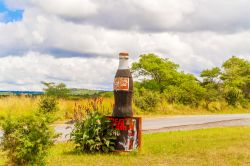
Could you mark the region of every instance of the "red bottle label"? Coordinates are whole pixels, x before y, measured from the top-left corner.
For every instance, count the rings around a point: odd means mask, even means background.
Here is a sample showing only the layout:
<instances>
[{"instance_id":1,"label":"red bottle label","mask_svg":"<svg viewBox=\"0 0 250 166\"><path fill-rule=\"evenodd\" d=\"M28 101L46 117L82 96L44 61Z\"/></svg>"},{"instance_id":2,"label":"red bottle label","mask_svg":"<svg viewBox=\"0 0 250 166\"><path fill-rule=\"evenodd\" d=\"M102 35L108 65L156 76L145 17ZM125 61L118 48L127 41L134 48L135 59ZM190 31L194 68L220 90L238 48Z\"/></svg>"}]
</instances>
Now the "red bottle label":
<instances>
[{"instance_id":1,"label":"red bottle label","mask_svg":"<svg viewBox=\"0 0 250 166\"><path fill-rule=\"evenodd\" d=\"M115 77L114 84L114 90L119 90L128 91L129 89L129 78L127 77Z\"/></svg>"}]
</instances>

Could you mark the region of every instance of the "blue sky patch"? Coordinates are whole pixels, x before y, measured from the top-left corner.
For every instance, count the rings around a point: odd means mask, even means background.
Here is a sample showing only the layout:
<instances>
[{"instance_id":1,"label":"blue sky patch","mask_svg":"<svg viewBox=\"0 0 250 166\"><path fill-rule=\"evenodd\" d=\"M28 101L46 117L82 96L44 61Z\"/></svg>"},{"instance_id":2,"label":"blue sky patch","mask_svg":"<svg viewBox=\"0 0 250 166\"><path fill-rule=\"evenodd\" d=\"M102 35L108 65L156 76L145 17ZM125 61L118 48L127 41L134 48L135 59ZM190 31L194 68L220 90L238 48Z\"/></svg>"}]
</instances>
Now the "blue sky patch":
<instances>
[{"instance_id":1,"label":"blue sky patch","mask_svg":"<svg viewBox=\"0 0 250 166\"><path fill-rule=\"evenodd\" d=\"M25 10L16 10L8 9L4 3L5 2L0 1L0 22L4 22L5 23L18 21L22 20L23 11Z\"/></svg>"}]
</instances>

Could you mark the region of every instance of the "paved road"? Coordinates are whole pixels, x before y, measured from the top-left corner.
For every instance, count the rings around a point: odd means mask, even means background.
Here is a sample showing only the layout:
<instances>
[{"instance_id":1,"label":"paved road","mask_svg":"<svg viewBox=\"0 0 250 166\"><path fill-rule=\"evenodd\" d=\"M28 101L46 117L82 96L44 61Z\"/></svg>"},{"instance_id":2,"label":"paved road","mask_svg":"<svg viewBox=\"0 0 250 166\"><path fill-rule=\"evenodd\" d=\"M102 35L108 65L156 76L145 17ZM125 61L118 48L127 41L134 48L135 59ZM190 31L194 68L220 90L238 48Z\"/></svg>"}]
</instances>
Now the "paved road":
<instances>
[{"instance_id":1,"label":"paved road","mask_svg":"<svg viewBox=\"0 0 250 166\"><path fill-rule=\"evenodd\" d=\"M231 114L227 115L205 115L183 116L173 116L161 118L143 119L142 126L143 132L146 133L159 132L166 131L187 130L188 130L213 127L226 126L250 126L250 114ZM62 133L62 136L57 140L60 141L65 141L69 139L69 133L71 132L73 125L65 124L58 124L60 125L55 125L55 130L60 133ZM0 135L1 137L1 133L0 131Z\"/></svg>"},{"instance_id":2,"label":"paved road","mask_svg":"<svg viewBox=\"0 0 250 166\"><path fill-rule=\"evenodd\" d=\"M250 119L250 114L230 114L226 115L225 114L221 115L206 115L186 116L176 116L164 118L151 119L143 121L143 130L152 130L161 128L181 126L191 125L202 124L217 122L228 121L243 120ZM249 125L248 123L245 125Z\"/></svg>"},{"instance_id":3,"label":"paved road","mask_svg":"<svg viewBox=\"0 0 250 166\"><path fill-rule=\"evenodd\" d=\"M145 133L160 132L167 131L188 130L207 128L215 127L232 126L250 126L250 114L236 114L232 115L208 115L188 116L172 117L147 120L143 122L143 132Z\"/></svg>"}]
</instances>

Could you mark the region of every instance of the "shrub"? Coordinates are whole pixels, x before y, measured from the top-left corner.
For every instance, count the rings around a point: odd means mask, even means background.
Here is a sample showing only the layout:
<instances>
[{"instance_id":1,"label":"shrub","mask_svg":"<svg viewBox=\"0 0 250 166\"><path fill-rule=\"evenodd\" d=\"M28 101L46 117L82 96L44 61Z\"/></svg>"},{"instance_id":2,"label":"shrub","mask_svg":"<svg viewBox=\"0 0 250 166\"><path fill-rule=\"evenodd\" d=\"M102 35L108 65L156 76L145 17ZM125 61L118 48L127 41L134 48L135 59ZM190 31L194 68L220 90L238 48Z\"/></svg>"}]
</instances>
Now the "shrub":
<instances>
[{"instance_id":1,"label":"shrub","mask_svg":"<svg viewBox=\"0 0 250 166\"><path fill-rule=\"evenodd\" d=\"M46 114L50 114L56 112L58 110L57 105L58 104L56 99L54 97L48 96L43 96L41 99L41 100L39 104L39 113Z\"/></svg>"},{"instance_id":2,"label":"shrub","mask_svg":"<svg viewBox=\"0 0 250 166\"><path fill-rule=\"evenodd\" d=\"M101 114L96 111L92 111L94 112L89 112L86 118L81 121L76 122L74 126L74 128L70 135L71 139L73 140L76 145L75 150L81 152L109 152L114 150L115 141L116 139L117 131L111 127L111 121L107 119L104 115Z\"/></svg>"},{"instance_id":3,"label":"shrub","mask_svg":"<svg viewBox=\"0 0 250 166\"><path fill-rule=\"evenodd\" d=\"M35 165L33 164L41 165L45 165L45 161L44 159L47 153L48 148L53 145L53 139L55 135L44 117L31 116L29 117L22 117L18 119L14 120L9 118L4 120L2 127L4 133L1 144L2 149L7 152L7 155L10 163L14 165Z\"/></svg>"},{"instance_id":4,"label":"shrub","mask_svg":"<svg viewBox=\"0 0 250 166\"><path fill-rule=\"evenodd\" d=\"M226 87L225 90L225 99L229 105L236 106L237 102L238 102L243 98L242 95L242 91L240 89L233 87Z\"/></svg>"},{"instance_id":5,"label":"shrub","mask_svg":"<svg viewBox=\"0 0 250 166\"><path fill-rule=\"evenodd\" d=\"M174 86L170 86L165 90L164 91L163 96L168 102L172 104L174 103L178 103L181 99L181 94L185 93L183 91L183 90L178 87Z\"/></svg>"},{"instance_id":6,"label":"shrub","mask_svg":"<svg viewBox=\"0 0 250 166\"><path fill-rule=\"evenodd\" d=\"M50 126L50 122L52 122L51 117L53 117L53 114L51 114L56 106L55 105L48 107L50 99L44 98L40 104L39 112L36 112L34 115L26 117L21 117L14 119L9 117L4 119L1 125L4 133L2 138L1 145L1 149L7 153L7 156L11 165L21 165L19 166L26 165L45 165L45 157L47 154L48 148L53 145L53 141L57 136L54 131Z\"/></svg>"},{"instance_id":7,"label":"shrub","mask_svg":"<svg viewBox=\"0 0 250 166\"><path fill-rule=\"evenodd\" d=\"M37 113L36 111L37 116L45 116L46 119L48 123L52 123L53 122L56 120L56 116L55 118L54 114L58 109L57 105L58 103L55 97L53 97L45 95L45 96L42 97L39 103L39 108Z\"/></svg>"},{"instance_id":8,"label":"shrub","mask_svg":"<svg viewBox=\"0 0 250 166\"><path fill-rule=\"evenodd\" d=\"M156 108L157 105L160 101L160 97L158 93L153 91L148 90L144 90L140 93L142 94L137 94L137 95L135 94L134 98L134 102L136 106L145 111L151 111L155 108Z\"/></svg>"}]
</instances>

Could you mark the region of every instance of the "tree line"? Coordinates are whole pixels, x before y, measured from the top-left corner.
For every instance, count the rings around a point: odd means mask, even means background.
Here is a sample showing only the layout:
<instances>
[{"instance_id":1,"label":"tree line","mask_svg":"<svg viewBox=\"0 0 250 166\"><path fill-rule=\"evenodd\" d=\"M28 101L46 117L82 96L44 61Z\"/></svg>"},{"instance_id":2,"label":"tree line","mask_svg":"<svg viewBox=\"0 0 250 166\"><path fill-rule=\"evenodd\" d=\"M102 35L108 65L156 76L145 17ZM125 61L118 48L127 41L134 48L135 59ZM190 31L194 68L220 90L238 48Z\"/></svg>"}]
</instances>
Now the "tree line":
<instances>
[{"instance_id":1,"label":"tree line","mask_svg":"<svg viewBox=\"0 0 250 166\"><path fill-rule=\"evenodd\" d=\"M143 110L147 110L154 109L158 103L165 102L172 104L176 103L177 104L189 105L193 107L202 106L209 110L209 105L214 102L226 103L232 106L240 106L246 108L248 108L250 104L250 63L248 60L233 56L224 62L221 67L215 67L201 71L199 77L179 70L179 65L166 58L162 58L154 54L145 54L140 56L139 61L133 63L131 69L134 77L136 77L138 81L134 81L134 102L136 106ZM74 99L85 98L87 95L73 96L71 90L67 88L64 83L57 84L48 82L42 82L45 87L44 90L47 95L61 98ZM87 97L93 97L104 96L113 97L112 92L102 92Z\"/></svg>"},{"instance_id":2,"label":"tree line","mask_svg":"<svg viewBox=\"0 0 250 166\"><path fill-rule=\"evenodd\" d=\"M184 73L183 71L179 71L179 65L165 58L162 58L154 54L145 54L140 56L139 61L132 64L132 71L134 76L138 78L139 81L135 82L134 102L139 107L144 110L152 108L160 101L165 100L169 103L178 103L186 105L197 106L203 104L204 107L208 108L209 104L215 101L224 101L233 106L241 105L248 108L250 99L250 61L234 56L224 62L221 67L216 67L204 70L200 74L200 78L198 78L192 74Z\"/></svg>"}]
</instances>

